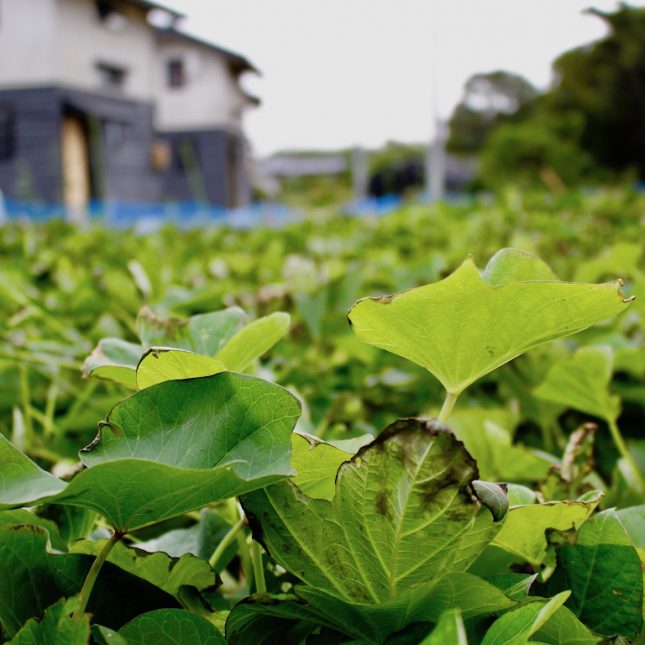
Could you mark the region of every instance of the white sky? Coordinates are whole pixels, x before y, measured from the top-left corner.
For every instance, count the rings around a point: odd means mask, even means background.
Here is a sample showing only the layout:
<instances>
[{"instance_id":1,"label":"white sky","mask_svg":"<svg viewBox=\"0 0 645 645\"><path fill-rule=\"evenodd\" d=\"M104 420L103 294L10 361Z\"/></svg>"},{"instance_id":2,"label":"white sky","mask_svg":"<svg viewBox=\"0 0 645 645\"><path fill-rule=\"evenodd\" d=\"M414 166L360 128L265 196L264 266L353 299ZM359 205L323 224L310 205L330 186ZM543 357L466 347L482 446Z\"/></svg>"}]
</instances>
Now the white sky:
<instances>
[{"instance_id":1,"label":"white sky","mask_svg":"<svg viewBox=\"0 0 645 645\"><path fill-rule=\"evenodd\" d=\"M591 5L604 11L617 9L616 0L167 0L163 3L187 14L184 30L246 55L262 72L262 78L245 78L245 87L262 98L262 105L246 115L246 131L256 153L263 155L282 149L306 148L327 149L357 145L373 147L390 140L418 142L431 138L433 131L433 88L437 87L439 115L446 118L460 98L464 82L475 72L503 69L522 74L539 87L546 87L551 79L551 62L559 53L605 35L601 20L581 12ZM644 6L645 1L632 0L631 5Z\"/></svg>"}]
</instances>

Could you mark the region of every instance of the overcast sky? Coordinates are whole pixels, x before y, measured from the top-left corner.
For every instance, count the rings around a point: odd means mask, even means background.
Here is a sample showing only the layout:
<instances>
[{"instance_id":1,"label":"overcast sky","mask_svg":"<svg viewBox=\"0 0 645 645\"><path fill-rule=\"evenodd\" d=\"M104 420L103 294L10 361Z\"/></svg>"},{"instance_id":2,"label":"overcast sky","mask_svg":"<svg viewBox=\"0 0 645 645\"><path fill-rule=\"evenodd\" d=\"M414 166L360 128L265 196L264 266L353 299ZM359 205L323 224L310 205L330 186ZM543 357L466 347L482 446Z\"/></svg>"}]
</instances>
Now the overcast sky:
<instances>
[{"instance_id":1,"label":"overcast sky","mask_svg":"<svg viewBox=\"0 0 645 645\"><path fill-rule=\"evenodd\" d=\"M262 72L262 78L245 78L245 87L262 98L262 105L246 114L246 131L256 153L262 155L286 148L330 149L355 145L374 147L390 140L413 142L428 140L433 134L433 95L436 87L439 115L446 118L460 98L464 82L476 72L506 69L523 75L538 87L546 87L551 79L551 62L559 53L603 36L605 31L600 19L581 13L591 5L605 11L616 9L619 3L612 0L165 0L165 4L188 14L183 29L246 55ZM645 6L645 1L632 0L631 5Z\"/></svg>"}]
</instances>

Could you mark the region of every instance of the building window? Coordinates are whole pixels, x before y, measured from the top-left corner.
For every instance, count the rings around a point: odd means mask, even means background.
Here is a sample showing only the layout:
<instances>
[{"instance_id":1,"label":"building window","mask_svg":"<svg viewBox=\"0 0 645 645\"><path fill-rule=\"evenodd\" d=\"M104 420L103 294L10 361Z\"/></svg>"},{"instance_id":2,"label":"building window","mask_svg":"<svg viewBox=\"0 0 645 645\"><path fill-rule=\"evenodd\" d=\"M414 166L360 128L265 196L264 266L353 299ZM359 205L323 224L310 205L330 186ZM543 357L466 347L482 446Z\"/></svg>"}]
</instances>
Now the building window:
<instances>
[{"instance_id":1,"label":"building window","mask_svg":"<svg viewBox=\"0 0 645 645\"><path fill-rule=\"evenodd\" d=\"M185 86L185 72L184 61L181 59L170 59L167 63L167 85L171 88L179 88Z\"/></svg>"},{"instance_id":2,"label":"building window","mask_svg":"<svg viewBox=\"0 0 645 645\"><path fill-rule=\"evenodd\" d=\"M14 156L15 150L15 115L13 110L7 106L0 106L0 160L9 160Z\"/></svg>"},{"instance_id":3,"label":"building window","mask_svg":"<svg viewBox=\"0 0 645 645\"><path fill-rule=\"evenodd\" d=\"M124 84L127 71L125 68L101 62L96 64L97 69L103 86L106 87L117 88L121 88Z\"/></svg>"}]
</instances>

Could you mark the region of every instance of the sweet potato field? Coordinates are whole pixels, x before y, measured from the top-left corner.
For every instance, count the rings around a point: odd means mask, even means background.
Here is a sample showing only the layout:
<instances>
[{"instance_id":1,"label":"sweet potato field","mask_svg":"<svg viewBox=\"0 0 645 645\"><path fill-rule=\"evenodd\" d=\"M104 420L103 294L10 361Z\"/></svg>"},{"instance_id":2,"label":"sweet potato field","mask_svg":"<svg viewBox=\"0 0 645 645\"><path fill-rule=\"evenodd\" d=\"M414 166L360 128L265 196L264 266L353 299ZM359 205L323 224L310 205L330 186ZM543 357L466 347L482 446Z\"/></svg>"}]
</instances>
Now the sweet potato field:
<instances>
[{"instance_id":1,"label":"sweet potato field","mask_svg":"<svg viewBox=\"0 0 645 645\"><path fill-rule=\"evenodd\" d=\"M284 228L164 230L143 234L59 223L4 225L0 236L0 641L16 644L304 644L369 643L446 645L642 643L645 536L645 283L643 235L645 197L620 193L550 197L509 194L489 203L407 207L381 218L355 219L322 212Z\"/></svg>"}]
</instances>

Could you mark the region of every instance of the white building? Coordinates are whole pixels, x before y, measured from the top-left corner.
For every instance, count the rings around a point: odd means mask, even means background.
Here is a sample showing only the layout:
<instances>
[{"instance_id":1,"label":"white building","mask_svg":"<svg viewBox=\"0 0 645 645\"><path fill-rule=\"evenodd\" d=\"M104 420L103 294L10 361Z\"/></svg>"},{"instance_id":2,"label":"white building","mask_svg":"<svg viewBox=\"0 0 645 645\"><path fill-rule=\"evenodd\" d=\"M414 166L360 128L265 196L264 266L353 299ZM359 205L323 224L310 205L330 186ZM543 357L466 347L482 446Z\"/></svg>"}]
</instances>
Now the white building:
<instances>
[{"instance_id":1,"label":"white building","mask_svg":"<svg viewBox=\"0 0 645 645\"><path fill-rule=\"evenodd\" d=\"M34 199L81 208L93 199L129 202L198 201L230 207L246 203L249 194L245 141L242 126L244 110L259 103L240 88L240 75L258 70L244 57L182 33L175 26L182 15L147 0L0 0L0 188L8 198ZM151 13L163 18L168 27L162 30L150 23Z\"/></svg>"}]
</instances>

